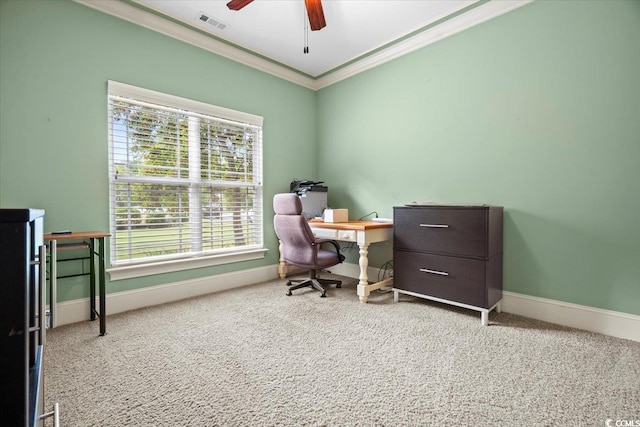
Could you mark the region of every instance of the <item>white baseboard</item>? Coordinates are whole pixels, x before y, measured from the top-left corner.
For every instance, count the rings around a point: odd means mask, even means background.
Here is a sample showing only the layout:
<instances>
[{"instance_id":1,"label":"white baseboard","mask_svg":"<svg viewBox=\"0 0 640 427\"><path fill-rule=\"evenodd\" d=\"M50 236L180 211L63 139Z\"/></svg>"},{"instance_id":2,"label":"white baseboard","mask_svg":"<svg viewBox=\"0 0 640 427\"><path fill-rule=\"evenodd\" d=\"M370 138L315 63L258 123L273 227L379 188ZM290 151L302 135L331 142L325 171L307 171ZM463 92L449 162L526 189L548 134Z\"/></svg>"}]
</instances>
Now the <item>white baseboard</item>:
<instances>
[{"instance_id":1,"label":"white baseboard","mask_svg":"<svg viewBox=\"0 0 640 427\"><path fill-rule=\"evenodd\" d=\"M640 316L614 311L526 295L507 291L503 291L502 311L552 323L603 334L611 336L640 342Z\"/></svg>"},{"instance_id":2,"label":"white baseboard","mask_svg":"<svg viewBox=\"0 0 640 427\"><path fill-rule=\"evenodd\" d=\"M335 266L328 268L331 273L355 278L359 278L360 270L359 265L350 263L342 263ZM377 268L369 267L367 269L367 278L369 282L377 282L380 271L381 270Z\"/></svg>"},{"instance_id":3,"label":"white baseboard","mask_svg":"<svg viewBox=\"0 0 640 427\"><path fill-rule=\"evenodd\" d=\"M616 337L640 342L640 316L510 292L503 291L502 311L530 318ZM116 293L107 294L107 311L108 315L179 300L196 296L246 286L278 278L277 265L269 266L150 287ZM57 325L61 325L89 320L89 298L60 303L57 306ZM359 265L350 263L343 263L330 268L331 273L357 278L359 274ZM379 269L369 267L367 271L369 281L377 281ZM354 294L354 303L359 301Z\"/></svg>"},{"instance_id":4,"label":"white baseboard","mask_svg":"<svg viewBox=\"0 0 640 427\"><path fill-rule=\"evenodd\" d=\"M106 297L107 313L107 332L108 330L108 316L118 313L179 300L197 296L245 286L275 279L278 278L277 265L257 268L188 280L116 293L108 293ZM89 320L90 304L89 298L85 298L59 303L57 305L56 322L57 326ZM98 302L96 297L96 307L99 307Z\"/></svg>"}]
</instances>

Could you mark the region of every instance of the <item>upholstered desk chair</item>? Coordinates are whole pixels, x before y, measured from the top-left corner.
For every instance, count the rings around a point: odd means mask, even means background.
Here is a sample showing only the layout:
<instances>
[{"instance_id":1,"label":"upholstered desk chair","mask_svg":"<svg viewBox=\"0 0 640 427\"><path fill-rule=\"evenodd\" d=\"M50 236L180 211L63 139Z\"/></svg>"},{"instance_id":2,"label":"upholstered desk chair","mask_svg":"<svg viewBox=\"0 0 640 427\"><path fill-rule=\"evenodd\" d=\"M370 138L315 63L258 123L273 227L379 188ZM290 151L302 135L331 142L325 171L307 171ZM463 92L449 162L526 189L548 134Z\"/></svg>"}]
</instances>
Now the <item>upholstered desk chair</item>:
<instances>
[{"instance_id":1,"label":"upholstered desk chair","mask_svg":"<svg viewBox=\"0 0 640 427\"><path fill-rule=\"evenodd\" d=\"M326 297L326 292L323 285L336 284L339 289L342 281L323 279L317 277L318 271L338 264L344 260L344 256L339 252L340 246L336 241L328 239L321 239L315 238L306 219L302 214L302 204L300 198L294 193L283 193L274 195L273 203L275 212L274 221L274 226L276 234L281 244L281 255L287 263L309 271L309 277L303 280L287 280L288 291L286 295L291 296L293 290L309 286L321 292L321 297ZM328 243L332 245L334 250L322 249L321 244Z\"/></svg>"}]
</instances>

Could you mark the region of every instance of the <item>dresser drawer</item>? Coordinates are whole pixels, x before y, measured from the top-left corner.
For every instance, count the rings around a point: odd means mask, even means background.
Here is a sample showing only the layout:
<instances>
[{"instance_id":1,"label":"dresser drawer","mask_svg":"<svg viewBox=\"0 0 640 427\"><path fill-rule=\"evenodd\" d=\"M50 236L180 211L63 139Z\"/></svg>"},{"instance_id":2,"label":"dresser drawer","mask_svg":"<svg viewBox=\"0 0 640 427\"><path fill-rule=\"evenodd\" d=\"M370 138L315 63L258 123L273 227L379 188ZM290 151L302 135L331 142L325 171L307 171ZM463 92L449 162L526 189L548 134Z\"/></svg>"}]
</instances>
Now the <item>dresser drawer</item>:
<instances>
[{"instance_id":1,"label":"dresser drawer","mask_svg":"<svg viewBox=\"0 0 640 427\"><path fill-rule=\"evenodd\" d=\"M448 256L394 250L394 287L399 289L480 307L487 308L485 277L485 262L480 260L460 258Z\"/></svg>"},{"instance_id":2,"label":"dresser drawer","mask_svg":"<svg viewBox=\"0 0 640 427\"><path fill-rule=\"evenodd\" d=\"M394 248L481 258L486 258L488 254L488 209L482 208L466 208L462 209L450 208L423 208L395 207L394 212Z\"/></svg>"}]
</instances>

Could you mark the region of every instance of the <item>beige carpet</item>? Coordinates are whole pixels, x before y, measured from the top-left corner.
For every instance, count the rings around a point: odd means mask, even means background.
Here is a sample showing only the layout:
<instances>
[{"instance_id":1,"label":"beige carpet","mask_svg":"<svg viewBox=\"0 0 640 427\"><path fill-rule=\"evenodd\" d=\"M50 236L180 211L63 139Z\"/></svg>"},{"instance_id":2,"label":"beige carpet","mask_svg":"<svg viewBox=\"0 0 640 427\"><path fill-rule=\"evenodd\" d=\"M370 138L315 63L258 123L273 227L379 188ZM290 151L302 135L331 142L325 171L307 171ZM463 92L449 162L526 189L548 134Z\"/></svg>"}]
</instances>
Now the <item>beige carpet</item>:
<instances>
[{"instance_id":1,"label":"beige carpet","mask_svg":"<svg viewBox=\"0 0 640 427\"><path fill-rule=\"evenodd\" d=\"M342 289L331 288L323 300L317 291L301 289L288 298L280 280L107 317L107 335L99 338L97 322L85 322L49 330L45 359L46 403L60 402L61 426L516 426L604 426L606 420L640 420L640 343L562 327L503 313L490 313L490 327L481 327L479 313L405 296L393 304L393 293L374 293L367 305L359 304L355 289L356 280L348 279Z\"/></svg>"}]
</instances>

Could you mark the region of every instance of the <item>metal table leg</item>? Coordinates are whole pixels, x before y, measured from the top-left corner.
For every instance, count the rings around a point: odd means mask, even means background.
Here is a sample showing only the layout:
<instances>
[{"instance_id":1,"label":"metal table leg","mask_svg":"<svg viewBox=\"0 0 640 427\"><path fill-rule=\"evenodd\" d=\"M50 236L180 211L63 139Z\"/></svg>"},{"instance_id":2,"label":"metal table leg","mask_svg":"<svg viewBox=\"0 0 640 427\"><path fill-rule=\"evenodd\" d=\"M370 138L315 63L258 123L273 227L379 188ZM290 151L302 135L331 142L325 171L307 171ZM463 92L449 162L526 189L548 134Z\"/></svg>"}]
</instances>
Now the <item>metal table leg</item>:
<instances>
[{"instance_id":1,"label":"metal table leg","mask_svg":"<svg viewBox=\"0 0 640 427\"><path fill-rule=\"evenodd\" d=\"M96 319L96 312L95 299L96 295L95 288L96 283L95 278L96 271L95 268L95 239L90 237L89 242L89 248L90 270L90 318L92 321Z\"/></svg>"},{"instance_id":2,"label":"metal table leg","mask_svg":"<svg viewBox=\"0 0 640 427\"><path fill-rule=\"evenodd\" d=\"M98 254L99 258L99 281L100 287L99 291L100 297L100 334L101 336L105 335L106 331L106 308L105 269L105 261L104 250L105 242L104 237L99 238L99 250Z\"/></svg>"}]
</instances>

